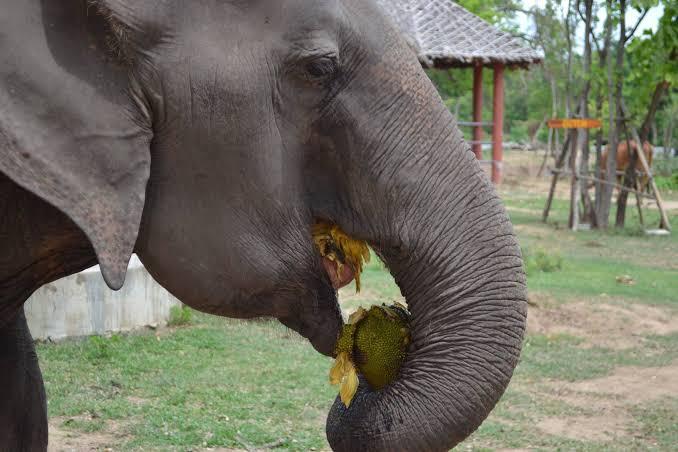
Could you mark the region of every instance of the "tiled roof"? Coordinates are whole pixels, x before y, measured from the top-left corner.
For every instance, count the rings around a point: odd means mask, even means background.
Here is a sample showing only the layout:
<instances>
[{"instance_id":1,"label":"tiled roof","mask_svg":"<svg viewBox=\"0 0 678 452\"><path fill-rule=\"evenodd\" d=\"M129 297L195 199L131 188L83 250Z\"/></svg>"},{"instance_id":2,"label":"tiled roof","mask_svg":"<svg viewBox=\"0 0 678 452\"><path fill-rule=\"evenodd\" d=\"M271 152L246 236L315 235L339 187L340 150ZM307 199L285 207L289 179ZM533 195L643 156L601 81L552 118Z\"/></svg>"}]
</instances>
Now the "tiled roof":
<instances>
[{"instance_id":1,"label":"tiled roof","mask_svg":"<svg viewBox=\"0 0 678 452\"><path fill-rule=\"evenodd\" d=\"M494 63L525 67L531 64L540 63L544 58L538 52L528 47L517 38L506 32L500 30L450 0L376 0L402 31L406 38L418 53L420 62L426 67L457 67L472 66L476 64L490 65Z\"/></svg>"}]
</instances>

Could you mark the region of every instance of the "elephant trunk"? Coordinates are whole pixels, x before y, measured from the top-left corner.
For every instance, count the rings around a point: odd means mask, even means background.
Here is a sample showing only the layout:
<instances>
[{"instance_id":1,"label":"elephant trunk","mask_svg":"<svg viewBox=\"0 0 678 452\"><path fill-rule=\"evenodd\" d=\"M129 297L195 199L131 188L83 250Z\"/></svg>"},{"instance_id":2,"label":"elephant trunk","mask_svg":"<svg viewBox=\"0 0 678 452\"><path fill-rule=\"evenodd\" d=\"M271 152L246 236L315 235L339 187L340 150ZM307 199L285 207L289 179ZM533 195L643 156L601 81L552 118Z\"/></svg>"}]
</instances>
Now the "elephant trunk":
<instances>
[{"instance_id":1,"label":"elephant trunk","mask_svg":"<svg viewBox=\"0 0 678 452\"><path fill-rule=\"evenodd\" d=\"M338 451L375 450L448 450L471 434L489 414L506 388L519 359L526 318L526 290L520 250L501 202L456 128L450 115L445 113L437 118L446 122L442 139L437 133L437 148L429 153L443 152L444 159L423 158L414 153L422 178L404 177L413 172L401 165L393 171L390 187L395 187L383 199L389 199L386 217L379 225L374 217L365 230L382 232L370 239L372 245L391 271L412 313L411 324L412 343L396 381L380 391L372 391L363 383L348 409L336 399L327 419L327 437L332 448Z\"/></svg>"}]
</instances>

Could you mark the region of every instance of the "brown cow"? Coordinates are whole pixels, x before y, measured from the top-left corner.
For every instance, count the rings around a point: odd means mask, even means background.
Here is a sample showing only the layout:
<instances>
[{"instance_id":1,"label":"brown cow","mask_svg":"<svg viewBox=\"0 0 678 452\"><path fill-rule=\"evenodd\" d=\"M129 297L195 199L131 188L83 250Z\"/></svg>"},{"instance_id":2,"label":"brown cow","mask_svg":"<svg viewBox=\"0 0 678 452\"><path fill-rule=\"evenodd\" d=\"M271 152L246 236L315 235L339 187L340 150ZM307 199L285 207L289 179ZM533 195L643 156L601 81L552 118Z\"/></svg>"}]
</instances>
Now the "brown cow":
<instances>
[{"instance_id":1,"label":"brown cow","mask_svg":"<svg viewBox=\"0 0 678 452\"><path fill-rule=\"evenodd\" d=\"M616 160L616 167L618 172L625 171L630 163L631 157L627 144L630 144L631 149L637 152L638 147L635 140L623 140L618 144ZM644 191L647 186L649 180L649 176L644 170L639 160L636 160L635 167L640 176L637 182L637 190ZM650 170L652 166L653 151L653 147L647 140L643 144L643 151ZM605 178L607 163L607 158L609 150L609 144L602 152L600 165L602 178ZM621 185L623 175L617 174L617 182Z\"/></svg>"}]
</instances>

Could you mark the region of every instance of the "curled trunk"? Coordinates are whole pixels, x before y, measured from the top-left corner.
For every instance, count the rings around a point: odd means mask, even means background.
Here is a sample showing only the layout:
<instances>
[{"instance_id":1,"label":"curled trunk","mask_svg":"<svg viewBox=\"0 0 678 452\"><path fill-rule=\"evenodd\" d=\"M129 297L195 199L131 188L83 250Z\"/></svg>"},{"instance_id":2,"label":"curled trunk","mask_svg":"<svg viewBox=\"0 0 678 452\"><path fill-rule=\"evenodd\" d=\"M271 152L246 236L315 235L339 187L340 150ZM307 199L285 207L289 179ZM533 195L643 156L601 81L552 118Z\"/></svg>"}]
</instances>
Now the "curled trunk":
<instances>
[{"instance_id":1,"label":"curled trunk","mask_svg":"<svg viewBox=\"0 0 678 452\"><path fill-rule=\"evenodd\" d=\"M327 419L327 436L333 450L447 450L470 435L488 415L506 388L519 358L526 317L526 291L520 251L507 216L494 190L450 120L445 128L446 139L439 145L449 157L444 164L431 163L426 181L396 184L399 188L387 219L392 226L379 225L369 228L375 230L385 228L390 232L372 243L394 276L412 312L412 343L397 380L381 391L371 392L363 383L349 409L336 400Z\"/></svg>"},{"instance_id":2,"label":"curled trunk","mask_svg":"<svg viewBox=\"0 0 678 452\"><path fill-rule=\"evenodd\" d=\"M367 73L346 79L346 88L337 94L318 126L318 149L332 137L327 153L310 152L308 184L312 194L332 190L341 196L326 196L339 201L317 203L313 208L314 216L331 219L353 238L367 241L386 263L407 302L411 315L411 341L405 361L395 381L376 392L363 383L347 409L337 398L328 416L326 430L330 445L336 451L379 450L448 450L471 434L487 416L506 389L519 358L526 320L526 290L520 250L507 216L496 193L437 92L398 34L384 26L383 53L362 56Z\"/></svg>"}]
</instances>

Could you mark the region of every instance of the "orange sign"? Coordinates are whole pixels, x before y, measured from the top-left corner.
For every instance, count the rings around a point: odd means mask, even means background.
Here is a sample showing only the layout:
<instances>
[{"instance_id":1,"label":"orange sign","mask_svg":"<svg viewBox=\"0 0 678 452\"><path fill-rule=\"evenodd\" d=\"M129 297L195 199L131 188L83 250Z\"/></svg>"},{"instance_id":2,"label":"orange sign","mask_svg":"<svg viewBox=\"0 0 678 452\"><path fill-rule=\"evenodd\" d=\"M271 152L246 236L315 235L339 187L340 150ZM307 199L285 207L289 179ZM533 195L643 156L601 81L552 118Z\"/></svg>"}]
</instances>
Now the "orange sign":
<instances>
[{"instance_id":1,"label":"orange sign","mask_svg":"<svg viewBox=\"0 0 678 452\"><path fill-rule=\"evenodd\" d=\"M567 129L584 128L582 129L598 128L602 126L601 121L597 119L579 118L573 118L569 119L552 119L547 122L549 128Z\"/></svg>"}]
</instances>

